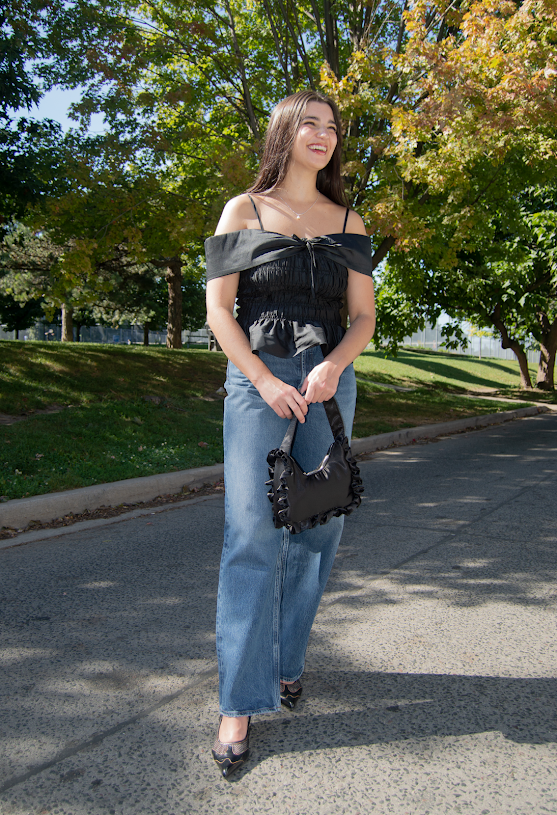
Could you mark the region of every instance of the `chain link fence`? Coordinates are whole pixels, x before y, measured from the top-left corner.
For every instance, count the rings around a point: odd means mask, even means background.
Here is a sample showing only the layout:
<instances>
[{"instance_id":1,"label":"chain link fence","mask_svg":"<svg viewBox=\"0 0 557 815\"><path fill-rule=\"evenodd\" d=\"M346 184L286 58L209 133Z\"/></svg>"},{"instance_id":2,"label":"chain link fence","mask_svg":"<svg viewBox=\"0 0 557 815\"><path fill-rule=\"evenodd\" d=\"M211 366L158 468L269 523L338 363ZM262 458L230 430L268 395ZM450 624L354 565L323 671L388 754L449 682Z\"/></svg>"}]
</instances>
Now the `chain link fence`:
<instances>
[{"instance_id":1,"label":"chain link fence","mask_svg":"<svg viewBox=\"0 0 557 815\"><path fill-rule=\"evenodd\" d=\"M84 327L81 330L80 337L82 342L109 344L143 344L143 326L133 326L122 328L114 328L103 326ZM515 360L515 354L509 349L503 349L497 338L471 335L467 348L460 348L452 353L463 354L480 358L491 358ZM404 338L403 345L412 347L451 352L441 346L443 339L440 325L432 326L428 325L422 330ZM19 340L61 341L61 327L57 325L39 323L31 328L19 332ZM210 347L209 333L205 328L194 332L182 331L182 340L184 347ZM149 331L149 345L166 345L166 331ZM527 353L528 362L537 365L539 358L539 351L530 349ZM0 339L16 340L15 332L6 332L0 329ZM77 332L74 327L74 337Z\"/></svg>"},{"instance_id":2,"label":"chain link fence","mask_svg":"<svg viewBox=\"0 0 557 815\"><path fill-rule=\"evenodd\" d=\"M144 334L142 326L134 326L119 328L100 326L87 327L83 326L80 333L80 341L85 342L107 344L143 344ZM52 341L61 341L61 326L52 324L38 323L32 327L19 332L19 340ZM209 334L204 328L197 331L182 331L182 340L184 347L209 347ZM149 345L166 345L167 331L149 331ZM0 329L0 339L16 340L16 332L7 332ZM74 339L76 336L76 330L74 326Z\"/></svg>"},{"instance_id":3,"label":"chain link fence","mask_svg":"<svg viewBox=\"0 0 557 815\"><path fill-rule=\"evenodd\" d=\"M502 348L500 342L496 337L469 335L469 344L467 348L460 348L452 352L441 346L443 339L440 325L432 326L428 325L424 329L404 338L403 345L418 348L422 348L449 353L462 354L482 358L493 358L509 360L517 360L512 350ZM529 363L537 364L539 359L539 350L530 350L526 352Z\"/></svg>"}]
</instances>

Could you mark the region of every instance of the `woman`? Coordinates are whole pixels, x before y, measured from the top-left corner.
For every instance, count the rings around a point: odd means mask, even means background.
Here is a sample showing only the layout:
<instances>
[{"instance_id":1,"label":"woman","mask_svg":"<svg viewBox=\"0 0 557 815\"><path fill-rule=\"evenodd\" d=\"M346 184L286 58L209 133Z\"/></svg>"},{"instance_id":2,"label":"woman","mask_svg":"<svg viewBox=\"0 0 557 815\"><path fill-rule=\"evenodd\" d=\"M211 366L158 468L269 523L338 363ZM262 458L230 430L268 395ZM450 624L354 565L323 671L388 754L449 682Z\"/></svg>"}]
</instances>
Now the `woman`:
<instances>
[{"instance_id":1,"label":"woman","mask_svg":"<svg viewBox=\"0 0 557 815\"><path fill-rule=\"evenodd\" d=\"M208 322L229 360L224 408L225 492L225 529L217 607L217 641L221 719L212 755L227 778L248 758L250 716L279 710L281 703L292 709L301 693L300 679L310 630L337 550L343 526L343 516L291 538L286 529L275 529L267 493L267 452L279 446L292 415L300 421L292 454L306 471L318 466L333 439L322 402L335 396L344 421L346 435L350 438L357 390L352 363L373 336L375 318L370 246L362 219L347 207L340 173L341 129L337 107L325 96L304 90L280 102L271 115L259 177L248 192L226 203L214 237L206 240ZM345 292L351 326L345 333L339 318ZM237 320L233 317L236 300L239 306Z\"/></svg>"}]
</instances>

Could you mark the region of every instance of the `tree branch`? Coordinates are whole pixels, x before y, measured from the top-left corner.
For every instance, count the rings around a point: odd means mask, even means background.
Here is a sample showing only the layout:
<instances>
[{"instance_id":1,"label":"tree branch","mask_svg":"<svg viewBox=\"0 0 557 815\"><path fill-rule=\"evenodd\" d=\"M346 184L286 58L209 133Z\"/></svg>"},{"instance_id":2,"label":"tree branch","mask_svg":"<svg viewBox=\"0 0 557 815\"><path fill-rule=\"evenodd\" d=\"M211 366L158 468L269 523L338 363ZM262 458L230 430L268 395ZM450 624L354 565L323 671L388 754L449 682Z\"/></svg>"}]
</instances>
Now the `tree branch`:
<instances>
[{"instance_id":1,"label":"tree branch","mask_svg":"<svg viewBox=\"0 0 557 815\"><path fill-rule=\"evenodd\" d=\"M323 58L328 63L326 41L323 32L320 16L319 9L316 0L311 0L311 4L313 11L314 15L314 19L318 32L320 40Z\"/></svg>"},{"instance_id":2,"label":"tree branch","mask_svg":"<svg viewBox=\"0 0 557 815\"><path fill-rule=\"evenodd\" d=\"M283 56L282 50L277 29L274 22L268 0L263 0L263 3L271 28L275 45L277 56L279 60L285 81L287 92L290 96L292 93L292 86L287 64Z\"/></svg>"},{"instance_id":3,"label":"tree branch","mask_svg":"<svg viewBox=\"0 0 557 815\"><path fill-rule=\"evenodd\" d=\"M301 46L297 37L284 4L283 0L278 0L278 1L285 23L295 45L296 50L299 54L303 62L305 69L308 82L311 88L315 89L314 77L313 77L305 49L302 42Z\"/></svg>"},{"instance_id":4,"label":"tree branch","mask_svg":"<svg viewBox=\"0 0 557 815\"><path fill-rule=\"evenodd\" d=\"M372 269L375 270L380 263L387 255L390 250L394 245L396 240L394 236L386 236L381 242L379 246L376 250L373 256L372 261Z\"/></svg>"},{"instance_id":5,"label":"tree branch","mask_svg":"<svg viewBox=\"0 0 557 815\"><path fill-rule=\"evenodd\" d=\"M251 95L246 75L244 58L238 43L234 20L229 0L225 0L225 6L229 16L234 50L237 57L243 91L243 96L246 107L250 128L258 142L261 137L259 125L254 112Z\"/></svg>"},{"instance_id":6,"label":"tree branch","mask_svg":"<svg viewBox=\"0 0 557 815\"><path fill-rule=\"evenodd\" d=\"M340 79L339 73L338 47L334 34L334 19L331 10L329 0L323 0L323 10L325 21L326 42L327 54L327 60L333 72L338 79Z\"/></svg>"}]
</instances>

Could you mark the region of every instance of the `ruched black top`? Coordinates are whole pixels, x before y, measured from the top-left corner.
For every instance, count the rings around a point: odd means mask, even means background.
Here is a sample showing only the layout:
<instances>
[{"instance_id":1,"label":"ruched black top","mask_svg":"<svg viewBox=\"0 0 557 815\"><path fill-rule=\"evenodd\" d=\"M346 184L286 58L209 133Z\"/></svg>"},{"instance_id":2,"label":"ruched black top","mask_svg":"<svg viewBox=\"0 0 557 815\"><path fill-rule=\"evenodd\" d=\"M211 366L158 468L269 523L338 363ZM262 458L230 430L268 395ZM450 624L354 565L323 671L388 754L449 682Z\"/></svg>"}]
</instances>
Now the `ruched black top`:
<instances>
[{"instance_id":1,"label":"ruched black top","mask_svg":"<svg viewBox=\"0 0 557 815\"><path fill-rule=\"evenodd\" d=\"M252 352L264 351L279 357L293 357L309 347L325 344L332 348L338 344L344 334L340 314L348 279L348 269L367 275L372 274L371 245L367 236L345 232L311 238L291 237L262 229L241 230L208 238L205 242L208 280L240 271L237 299L238 310L237 319L250 341Z\"/></svg>"}]
</instances>

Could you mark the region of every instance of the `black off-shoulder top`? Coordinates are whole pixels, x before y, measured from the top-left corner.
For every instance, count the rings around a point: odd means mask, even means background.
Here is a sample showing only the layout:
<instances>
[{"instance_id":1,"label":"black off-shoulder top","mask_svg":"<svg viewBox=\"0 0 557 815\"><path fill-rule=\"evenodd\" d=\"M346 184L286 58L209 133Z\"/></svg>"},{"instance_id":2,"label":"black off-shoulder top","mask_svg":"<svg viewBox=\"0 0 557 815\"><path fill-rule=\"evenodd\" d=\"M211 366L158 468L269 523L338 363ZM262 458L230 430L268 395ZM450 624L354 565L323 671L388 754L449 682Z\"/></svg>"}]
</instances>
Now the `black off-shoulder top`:
<instances>
[{"instance_id":1,"label":"black off-shoulder top","mask_svg":"<svg viewBox=\"0 0 557 815\"><path fill-rule=\"evenodd\" d=\"M208 280L239 272L240 277L237 295L237 319L250 341L252 352L263 351L284 358L292 357L315 345L337 346L344 334L340 314L348 279L348 269L371 276L372 272L370 237L346 232L310 238L301 238L264 230L256 209L261 229L247 229L208 238L205 242Z\"/></svg>"}]
</instances>

